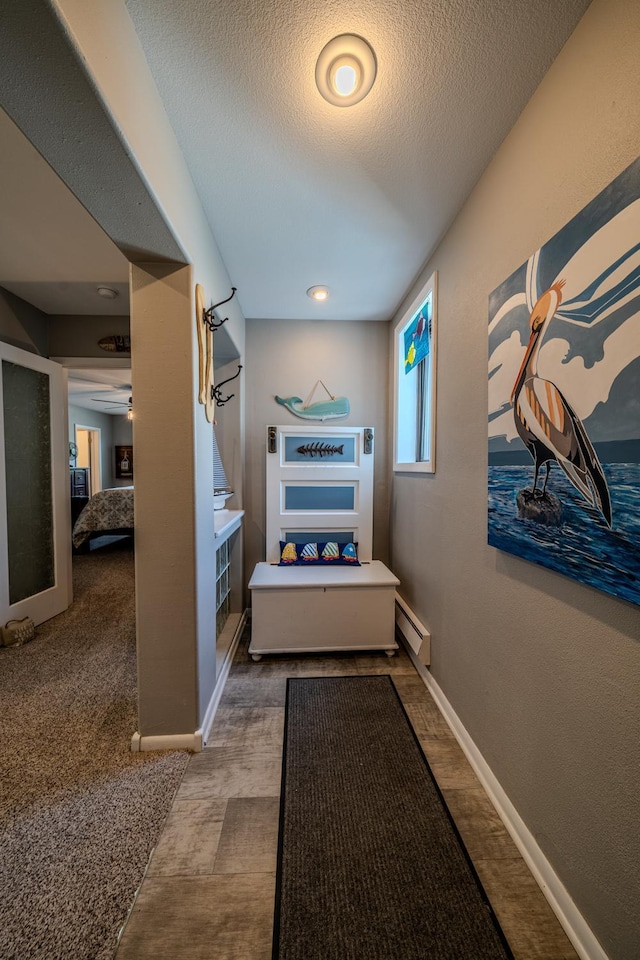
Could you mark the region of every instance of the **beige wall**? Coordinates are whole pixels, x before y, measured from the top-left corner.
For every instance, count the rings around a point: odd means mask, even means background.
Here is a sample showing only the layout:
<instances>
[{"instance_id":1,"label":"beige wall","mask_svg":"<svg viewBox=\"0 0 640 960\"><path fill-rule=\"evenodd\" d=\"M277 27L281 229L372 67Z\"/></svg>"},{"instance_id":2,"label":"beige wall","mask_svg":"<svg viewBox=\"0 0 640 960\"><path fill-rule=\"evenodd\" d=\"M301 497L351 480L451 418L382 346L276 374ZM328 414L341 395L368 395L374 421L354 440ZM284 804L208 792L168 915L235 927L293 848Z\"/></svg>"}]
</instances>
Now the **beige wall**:
<instances>
[{"instance_id":1,"label":"beige wall","mask_svg":"<svg viewBox=\"0 0 640 960\"><path fill-rule=\"evenodd\" d=\"M388 373L387 350L388 325L384 323L310 321L305 322L252 320L247 322L245 506L247 513L245 524L245 568L248 578L256 562L265 559L265 485L266 425L305 423L275 403L274 395L306 397L319 377L334 394L349 397L351 410L348 418L338 421L339 425L373 426L375 430L374 531L373 553L375 558L385 561L388 556Z\"/></svg>"},{"instance_id":2,"label":"beige wall","mask_svg":"<svg viewBox=\"0 0 640 960\"><path fill-rule=\"evenodd\" d=\"M423 281L435 268L439 277L437 471L434 477L397 476L394 480L391 517L393 569L402 581L402 591L432 632L432 673L612 960L638 958L638 897L640 889L640 785L638 751L640 740L640 609L487 546L487 295L633 160L640 144L640 9L636 0L594 0L424 271Z\"/></svg>"}]
</instances>

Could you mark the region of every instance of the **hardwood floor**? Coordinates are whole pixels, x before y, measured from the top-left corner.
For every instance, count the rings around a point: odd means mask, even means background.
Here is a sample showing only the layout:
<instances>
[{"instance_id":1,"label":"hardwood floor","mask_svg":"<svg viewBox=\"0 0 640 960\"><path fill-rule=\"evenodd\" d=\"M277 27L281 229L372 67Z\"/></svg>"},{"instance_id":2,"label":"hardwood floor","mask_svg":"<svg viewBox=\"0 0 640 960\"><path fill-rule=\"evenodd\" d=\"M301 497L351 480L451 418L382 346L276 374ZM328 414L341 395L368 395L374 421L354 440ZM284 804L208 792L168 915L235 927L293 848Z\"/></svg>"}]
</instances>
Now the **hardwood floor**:
<instances>
[{"instance_id":1,"label":"hardwood floor","mask_svg":"<svg viewBox=\"0 0 640 960\"><path fill-rule=\"evenodd\" d=\"M512 950L516 960L576 960L576 954L405 651L390 659L383 655L338 655L327 657L270 658L254 664L247 655L248 629L237 651L206 749L192 756L119 945L116 960L267 960L271 954L286 677L390 673Z\"/></svg>"}]
</instances>

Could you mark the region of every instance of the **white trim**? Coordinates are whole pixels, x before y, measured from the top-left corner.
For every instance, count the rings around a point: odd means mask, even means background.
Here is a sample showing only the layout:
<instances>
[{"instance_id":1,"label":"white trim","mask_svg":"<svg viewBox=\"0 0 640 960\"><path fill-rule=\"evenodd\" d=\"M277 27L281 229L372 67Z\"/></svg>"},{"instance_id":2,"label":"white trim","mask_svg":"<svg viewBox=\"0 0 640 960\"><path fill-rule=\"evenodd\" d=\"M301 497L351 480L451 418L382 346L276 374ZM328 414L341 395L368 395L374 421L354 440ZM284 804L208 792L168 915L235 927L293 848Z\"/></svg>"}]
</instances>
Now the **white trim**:
<instances>
[{"instance_id":1,"label":"white trim","mask_svg":"<svg viewBox=\"0 0 640 960\"><path fill-rule=\"evenodd\" d=\"M4 423L3 410L3 380L0 369L0 622L30 616L37 625L55 616L66 609L72 601L71 548L71 512L69 492L69 441L67 411L67 374L61 366L49 359L0 341L0 359L44 374L48 377L49 395L52 515L54 546L54 582L52 586L12 604L10 600L9 582L8 533Z\"/></svg>"},{"instance_id":2,"label":"white trim","mask_svg":"<svg viewBox=\"0 0 640 960\"><path fill-rule=\"evenodd\" d=\"M89 496L92 496L103 489L102 478L102 445L101 428L77 423L74 423L74 438L77 445L78 430L82 430L93 434L97 434L97 443L94 442L93 438L89 438L88 442L90 454L90 462L89 466L90 470L89 479L90 485L89 492Z\"/></svg>"},{"instance_id":3,"label":"white trim","mask_svg":"<svg viewBox=\"0 0 640 960\"><path fill-rule=\"evenodd\" d=\"M393 445L393 473L410 473L431 474L435 472L436 433L437 355L437 322L438 308L437 304L438 282L437 272L434 272L423 285L418 293L395 324L393 330L393 379L392 413ZM429 405L428 409L429 425L429 459L425 461L407 460L399 460L398 448L399 444L400 393L404 375L404 347L400 348L400 339L412 319L428 298L431 293L432 318L431 323L431 342L429 356Z\"/></svg>"},{"instance_id":4,"label":"white trim","mask_svg":"<svg viewBox=\"0 0 640 960\"><path fill-rule=\"evenodd\" d=\"M365 432L368 428L301 423L297 425L267 427L267 431L276 429L276 453L269 453L269 442L265 445L266 467L266 561L277 562L280 556L279 542L286 539L286 532L306 531L319 541L328 539L326 532L352 532L349 538L358 542L359 561L369 561L372 556L374 451L364 454ZM307 487L348 487L353 489L353 507L345 509L319 509L309 508L285 509L285 487ZM310 437L320 441L332 437L354 441L354 458L352 462L324 460L320 457L290 461L286 461L286 440L293 437Z\"/></svg>"},{"instance_id":5,"label":"white trim","mask_svg":"<svg viewBox=\"0 0 640 960\"><path fill-rule=\"evenodd\" d=\"M204 716L200 729L203 747L207 743L224 688L233 662L233 658L245 625L247 617L246 609L241 615L235 630L234 635L221 668L212 696Z\"/></svg>"},{"instance_id":6,"label":"white trim","mask_svg":"<svg viewBox=\"0 0 640 960\"><path fill-rule=\"evenodd\" d=\"M67 357L65 356L55 357L48 358L68 369L100 368L117 369L127 369L131 368L131 356L124 357L115 355L107 357Z\"/></svg>"},{"instance_id":7,"label":"white trim","mask_svg":"<svg viewBox=\"0 0 640 960\"><path fill-rule=\"evenodd\" d=\"M490 799L527 865L581 960L610 960L575 904L570 895L502 787L441 689L428 670L420 663L411 650L407 648L410 657Z\"/></svg>"},{"instance_id":8,"label":"white trim","mask_svg":"<svg viewBox=\"0 0 640 960\"><path fill-rule=\"evenodd\" d=\"M193 734L178 734L170 735L142 736L137 732L132 735L131 742L131 752L141 752L159 750L180 750L184 749L194 752L201 752L209 735L224 688L246 619L246 610L241 616L211 698L206 710L202 724Z\"/></svg>"},{"instance_id":9,"label":"white trim","mask_svg":"<svg viewBox=\"0 0 640 960\"><path fill-rule=\"evenodd\" d=\"M141 752L161 750L180 750L184 749L199 753L202 748L201 730L190 734L159 735L153 736L141 736L138 732L134 733L131 739L131 752Z\"/></svg>"},{"instance_id":10,"label":"white trim","mask_svg":"<svg viewBox=\"0 0 640 960\"><path fill-rule=\"evenodd\" d=\"M230 510L226 509L214 510L214 533L217 549L241 526L241 522L245 512L244 510Z\"/></svg>"}]
</instances>

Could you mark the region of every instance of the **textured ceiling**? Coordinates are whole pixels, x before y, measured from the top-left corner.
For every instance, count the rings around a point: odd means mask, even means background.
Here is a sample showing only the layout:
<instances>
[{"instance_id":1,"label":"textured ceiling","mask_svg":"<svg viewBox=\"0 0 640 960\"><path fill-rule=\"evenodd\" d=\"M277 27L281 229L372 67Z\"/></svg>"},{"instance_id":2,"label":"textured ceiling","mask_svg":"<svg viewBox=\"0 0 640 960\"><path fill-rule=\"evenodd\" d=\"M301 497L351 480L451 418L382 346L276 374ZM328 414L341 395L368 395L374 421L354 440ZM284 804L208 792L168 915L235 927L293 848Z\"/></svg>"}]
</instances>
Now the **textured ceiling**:
<instances>
[{"instance_id":1,"label":"textured ceiling","mask_svg":"<svg viewBox=\"0 0 640 960\"><path fill-rule=\"evenodd\" d=\"M357 319L385 320L390 317L580 17L589 0L379 0L330 0L316 7L303 0L125 0L246 317ZM49 314L128 313L127 262L102 230L4 113L0 112L0 284ZM378 78L368 98L344 110L327 104L315 89L314 70L318 53L329 39L344 31L360 33L372 43L378 58ZM332 297L322 305L308 300L306 288L321 283L329 285ZM102 300L95 293L101 283L121 292L116 301Z\"/></svg>"},{"instance_id":2,"label":"textured ceiling","mask_svg":"<svg viewBox=\"0 0 640 960\"><path fill-rule=\"evenodd\" d=\"M315 5L304 0L125 0L246 316L256 318L313 318L386 320L390 317L588 5L586 0L331 0ZM331 106L320 97L313 80L316 58L327 40L342 32L360 33L372 44L378 58L378 77L370 95L359 104L345 109ZM325 283L331 288L331 299L320 306L305 296L306 288Z\"/></svg>"}]
</instances>

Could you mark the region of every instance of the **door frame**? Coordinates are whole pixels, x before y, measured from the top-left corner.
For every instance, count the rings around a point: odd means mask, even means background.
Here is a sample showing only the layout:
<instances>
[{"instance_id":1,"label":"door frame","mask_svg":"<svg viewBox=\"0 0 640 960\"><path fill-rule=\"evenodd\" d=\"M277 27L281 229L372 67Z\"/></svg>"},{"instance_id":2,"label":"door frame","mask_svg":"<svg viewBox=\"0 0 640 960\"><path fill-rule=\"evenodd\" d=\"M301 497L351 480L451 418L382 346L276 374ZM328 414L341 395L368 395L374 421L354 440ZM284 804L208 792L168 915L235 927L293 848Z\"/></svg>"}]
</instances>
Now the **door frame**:
<instances>
[{"instance_id":1,"label":"door frame","mask_svg":"<svg viewBox=\"0 0 640 960\"><path fill-rule=\"evenodd\" d=\"M101 357L55 356L50 358L65 368L65 376L67 376L66 371L72 369L120 369L131 370L132 366L132 358L130 354L129 356ZM102 485L102 475L100 472L100 483L101 489L104 489ZM86 429L100 429L92 427L83 427ZM68 399L67 401L67 411L68 409ZM113 472L113 464L111 469ZM111 482L113 484L113 476Z\"/></svg>"},{"instance_id":2,"label":"door frame","mask_svg":"<svg viewBox=\"0 0 640 960\"><path fill-rule=\"evenodd\" d=\"M99 427L75 423L74 428L75 436L77 444L77 435L79 430L87 431L90 435L89 442L89 484L89 496L92 496L103 489L102 480L102 457L101 428ZM97 434L97 438L91 435Z\"/></svg>"},{"instance_id":3,"label":"door frame","mask_svg":"<svg viewBox=\"0 0 640 960\"><path fill-rule=\"evenodd\" d=\"M52 587L12 604L9 600L7 536L6 485L4 443L3 382L0 374L0 545L0 621L30 616L37 625L65 610L72 601L71 550L71 521L69 487L69 442L67 409L68 403L67 372L56 362L0 341L0 359L44 373L48 376L51 426L51 469L54 552L54 583Z\"/></svg>"}]
</instances>

